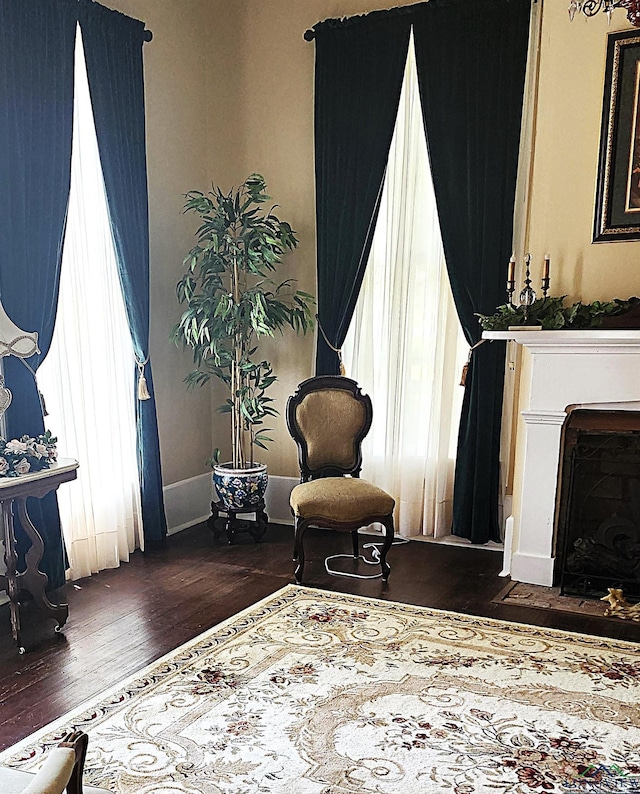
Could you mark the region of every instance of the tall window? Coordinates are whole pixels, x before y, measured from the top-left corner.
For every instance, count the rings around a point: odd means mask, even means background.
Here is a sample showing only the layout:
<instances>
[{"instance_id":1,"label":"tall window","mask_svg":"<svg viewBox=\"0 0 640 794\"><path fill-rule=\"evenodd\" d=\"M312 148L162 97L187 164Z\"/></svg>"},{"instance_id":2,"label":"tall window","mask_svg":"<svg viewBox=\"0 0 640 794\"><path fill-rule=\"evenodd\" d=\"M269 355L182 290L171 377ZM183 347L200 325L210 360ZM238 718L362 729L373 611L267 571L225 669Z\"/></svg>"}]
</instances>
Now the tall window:
<instances>
[{"instance_id":1,"label":"tall window","mask_svg":"<svg viewBox=\"0 0 640 794\"><path fill-rule=\"evenodd\" d=\"M48 413L46 425L58 438L59 455L79 459L78 480L58 492L60 513L72 580L83 577L104 568L117 567L143 540L136 449L136 428L134 412L134 356L118 277L90 99L81 34L78 27L76 38L74 127L70 201L62 261L59 305L52 344L47 358L38 371L39 388L44 394Z\"/></svg>"},{"instance_id":2,"label":"tall window","mask_svg":"<svg viewBox=\"0 0 640 794\"><path fill-rule=\"evenodd\" d=\"M459 385L460 375L468 350L454 307L446 269L421 112L413 46L411 41L398 114L386 174L379 215L365 277L343 351L347 375L355 379L373 400L373 425L365 441L363 475L394 495L396 502L396 529L405 536L425 535L437 537L450 534L455 453L463 390Z\"/></svg>"}]
</instances>

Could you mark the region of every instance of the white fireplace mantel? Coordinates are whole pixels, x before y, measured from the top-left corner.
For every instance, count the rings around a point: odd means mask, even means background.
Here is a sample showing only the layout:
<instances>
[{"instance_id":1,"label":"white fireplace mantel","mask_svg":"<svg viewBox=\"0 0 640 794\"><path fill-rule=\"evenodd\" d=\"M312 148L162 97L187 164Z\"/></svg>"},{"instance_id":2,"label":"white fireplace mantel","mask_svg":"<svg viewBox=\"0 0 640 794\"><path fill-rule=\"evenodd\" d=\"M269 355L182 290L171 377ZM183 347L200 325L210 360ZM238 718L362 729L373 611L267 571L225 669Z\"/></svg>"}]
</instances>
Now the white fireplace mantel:
<instances>
[{"instance_id":1,"label":"white fireplace mantel","mask_svg":"<svg viewBox=\"0 0 640 794\"><path fill-rule=\"evenodd\" d=\"M578 408L597 410L627 410L640 411L640 330L615 330L545 331L516 330L484 332L483 338L490 340L512 340L523 346L530 358L523 370L523 377L529 382L521 382L525 434L522 454L516 462L515 481L521 483L520 499L514 499L513 542L505 542L505 570L510 571L512 580L550 586L553 582L555 558L554 541L554 522L562 427L569 409Z\"/></svg>"}]
</instances>

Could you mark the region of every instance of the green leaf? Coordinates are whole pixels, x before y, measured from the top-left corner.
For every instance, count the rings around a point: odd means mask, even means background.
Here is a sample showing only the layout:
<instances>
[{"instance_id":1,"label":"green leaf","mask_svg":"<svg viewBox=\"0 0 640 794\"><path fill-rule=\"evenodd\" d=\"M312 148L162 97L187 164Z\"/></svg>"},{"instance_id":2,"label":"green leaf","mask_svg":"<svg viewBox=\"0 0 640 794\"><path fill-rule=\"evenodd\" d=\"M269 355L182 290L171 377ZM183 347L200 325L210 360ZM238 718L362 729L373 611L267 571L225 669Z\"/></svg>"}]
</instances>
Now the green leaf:
<instances>
[{"instance_id":1,"label":"green leaf","mask_svg":"<svg viewBox=\"0 0 640 794\"><path fill-rule=\"evenodd\" d=\"M212 468L220 462L221 451L220 448L214 448L212 455L206 462L205 460L205 465L209 466Z\"/></svg>"}]
</instances>

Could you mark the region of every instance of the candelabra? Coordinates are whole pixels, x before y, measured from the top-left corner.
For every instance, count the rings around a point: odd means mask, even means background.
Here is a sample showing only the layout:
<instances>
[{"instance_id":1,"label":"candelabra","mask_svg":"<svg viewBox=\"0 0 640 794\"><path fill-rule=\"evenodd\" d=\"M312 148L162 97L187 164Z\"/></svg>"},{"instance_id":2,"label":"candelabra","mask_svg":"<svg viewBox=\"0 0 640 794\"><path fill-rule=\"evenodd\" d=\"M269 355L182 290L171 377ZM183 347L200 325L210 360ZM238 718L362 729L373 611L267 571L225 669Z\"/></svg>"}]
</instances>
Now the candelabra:
<instances>
[{"instance_id":1,"label":"candelabra","mask_svg":"<svg viewBox=\"0 0 640 794\"><path fill-rule=\"evenodd\" d=\"M508 305L515 309L524 308L523 325L529 325L529 312L536 300L536 293L532 286L530 269L531 265L531 254L527 253L524 258L525 266L525 271L524 286L518 295L519 302L518 306L514 305L513 300L513 294L515 291L515 258L512 256L509 262L507 285ZM544 257L543 273L541 284L541 290L543 297L543 301L540 308L544 307L547 299L550 283L549 271L550 259L548 255Z\"/></svg>"}]
</instances>

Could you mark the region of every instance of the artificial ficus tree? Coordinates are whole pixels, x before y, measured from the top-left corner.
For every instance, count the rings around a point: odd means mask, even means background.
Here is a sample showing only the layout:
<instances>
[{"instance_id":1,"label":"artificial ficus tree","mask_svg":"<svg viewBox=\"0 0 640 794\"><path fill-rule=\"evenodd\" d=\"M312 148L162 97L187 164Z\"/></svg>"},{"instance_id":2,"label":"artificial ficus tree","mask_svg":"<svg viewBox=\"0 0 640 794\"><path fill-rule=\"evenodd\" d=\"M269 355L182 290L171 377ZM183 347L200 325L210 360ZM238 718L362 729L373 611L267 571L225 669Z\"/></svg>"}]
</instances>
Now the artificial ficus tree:
<instances>
[{"instance_id":1,"label":"artificial ficus tree","mask_svg":"<svg viewBox=\"0 0 640 794\"><path fill-rule=\"evenodd\" d=\"M254 446L266 448L266 442L271 441L263 421L277 412L266 390L277 380L270 363L259 355L259 339L290 327L297 333L305 333L313 327L313 296L295 288L292 278L277 282L272 279L285 253L297 247L298 241L289 223L279 219L268 202L264 177L252 173L239 188L226 192L214 185L209 194L191 190L185 197L184 211L197 213L200 221L196 243L183 260L186 270L176 287L177 298L185 310L171 334L175 343L192 349L195 368L184 380L189 387L205 384L213 376L227 385L229 396L219 410L231 414L232 467L242 469L254 462ZM219 450L215 450L212 461L218 462Z\"/></svg>"}]
</instances>

